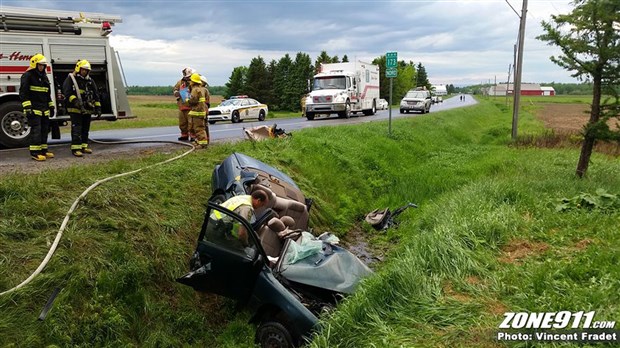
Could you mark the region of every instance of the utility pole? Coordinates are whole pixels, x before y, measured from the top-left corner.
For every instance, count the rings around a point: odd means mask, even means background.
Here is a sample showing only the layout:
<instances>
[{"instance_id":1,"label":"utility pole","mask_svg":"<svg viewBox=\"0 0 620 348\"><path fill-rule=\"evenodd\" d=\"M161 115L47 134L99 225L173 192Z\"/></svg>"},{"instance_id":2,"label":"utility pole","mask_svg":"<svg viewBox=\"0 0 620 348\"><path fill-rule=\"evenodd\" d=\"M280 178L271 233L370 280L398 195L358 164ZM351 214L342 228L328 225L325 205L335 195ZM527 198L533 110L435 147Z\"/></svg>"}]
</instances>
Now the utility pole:
<instances>
[{"instance_id":1,"label":"utility pole","mask_svg":"<svg viewBox=\"0 0 620 348\"><path fill-rule=\"evenodd\" d=\"M521 11L518 41L518 49L517 60L515 69L514 92L513 118L512 121L512 139L516 140L517 136L518 120L519 107L520 103L521 83L522 71L523 53L525 37L525 31L527 7L527 0L523 0L522 11Z\"/></svg>"}]
</instances>

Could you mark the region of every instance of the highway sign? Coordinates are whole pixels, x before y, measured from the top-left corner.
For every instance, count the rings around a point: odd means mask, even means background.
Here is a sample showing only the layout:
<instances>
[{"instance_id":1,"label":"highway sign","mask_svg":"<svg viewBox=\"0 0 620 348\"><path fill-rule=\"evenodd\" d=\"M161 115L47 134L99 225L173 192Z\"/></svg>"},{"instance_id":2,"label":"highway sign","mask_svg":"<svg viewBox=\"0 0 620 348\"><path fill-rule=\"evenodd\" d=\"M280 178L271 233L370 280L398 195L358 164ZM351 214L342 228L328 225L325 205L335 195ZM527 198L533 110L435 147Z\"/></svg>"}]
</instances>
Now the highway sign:
<instances>
[{"instance_id":1,"label":"highway sign","mask_svg":"<svg viewBox=\"0 0 620 348\"><path fill-rule=\"evenodd\" d=\"M386 77L389 78L396 78L397 76L397 68L395 67L391 67L386 69Z\"/></svg>"},{"instance_id":2,"label":"highway sign","mask_svg":"<svg viewBox=\"0 0 620 348\"><path fill-rule=\"evenodd\" d=\"M397 66L397 52L387 52L386 55L386 68L396 68Z\"/></svg>"}]
</instances>

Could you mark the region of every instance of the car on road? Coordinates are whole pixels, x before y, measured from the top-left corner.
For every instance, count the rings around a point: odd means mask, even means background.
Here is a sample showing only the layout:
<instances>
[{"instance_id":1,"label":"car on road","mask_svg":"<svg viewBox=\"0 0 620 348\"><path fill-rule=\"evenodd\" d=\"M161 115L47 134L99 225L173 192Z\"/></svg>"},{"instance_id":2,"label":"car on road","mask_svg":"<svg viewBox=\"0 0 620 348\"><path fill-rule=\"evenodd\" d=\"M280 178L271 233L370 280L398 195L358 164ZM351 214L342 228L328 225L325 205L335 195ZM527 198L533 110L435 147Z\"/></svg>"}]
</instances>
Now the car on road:
<instances>
[{"instance_id":1,"label":"car on road","mask_svg":"<svg viewBox=\"0 0 620 348\"><path fill-rule=\"evenodd\" d=\"M290 348L302 345L318 327L320 315L329 311L345 296L354 292L361 279L372 274L371 270L353 254L338 245L337 237L330 233L325 233L317 237L308 232L308 213L310 205L292 179L280 171L252 157L239 153L233 153L214 169L212 181L213 193L208 202L203 224L198 237L196 249L191 258L189 272L177 279L179 283L190 286L197 291L217 294L236 301L239 308L248 308L252 314L249 322L257 325L255 340L262 347ZM251 193L255 190L263 190L269 198L267 206L256 210L256 215L249 221L217 203L232 196ZM231 236L242 229L247 231L248 240L243 243L239 239Z\"/></svg>"},{"instance_id":2,"label":"car on road","mask_svg":"<svg viewBox=\"0 0 620 348\"><path fill-rule=\"evenodd\" d=\"M431 95L430 91L421 89L409 90L403 98L400 103L400 113L407 113L411 111L418 111L421 113L426 113L430 112L431 104Z\"/></svg>"},{"instance_id":3,"label":"car on road","mask_svg":"<svg viewBox=\"0 0 620 348\"><path fill-rule=\"evenodd\" d=\"M241 122L246 119L258 119L258 121L263 121L267 117L268 111L268 106L246 96L236 96L221 102L219 106L215 107L209 109L208 118L208 123L213 124L219 121L229 121L233 123Z\"/></svg>"},{"instance_id":4,"label":"car on road","mask_svg":"<svg viewBox=\"0 0 620 348\"><path fill-rule=\"evenodd\" d=\"M388 106L388 102L384 99L379 99L377 102L377 109L380 110L387 110L389 105Z\"/></svg>"},{"instance_id":5,"label":"car on road","mask_svg":"<svg viewBox=\"0 0 620 348\"><path fill-rule=\"evenodd\" d=\"M443 100L441 96L432 96L432 103L434 104L438 103L443 102Z\"/></svg>"}]
</instances>

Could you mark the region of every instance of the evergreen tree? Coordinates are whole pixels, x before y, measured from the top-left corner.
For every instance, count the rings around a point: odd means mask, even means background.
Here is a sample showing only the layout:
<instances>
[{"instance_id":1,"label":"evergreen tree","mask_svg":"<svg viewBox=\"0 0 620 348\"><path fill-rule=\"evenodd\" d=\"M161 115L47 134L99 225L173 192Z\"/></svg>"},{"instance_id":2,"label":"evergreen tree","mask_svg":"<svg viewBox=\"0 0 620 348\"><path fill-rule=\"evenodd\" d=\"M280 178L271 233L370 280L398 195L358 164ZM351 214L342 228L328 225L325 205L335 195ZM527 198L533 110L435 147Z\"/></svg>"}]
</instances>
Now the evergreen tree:
<instances>
[{"instance_id":1,"label":"evergreen tree","mask_svg":"<svg viewBox=\"0 0 620 348\"><path fill-rule=\"evenodd\" d=\"M422 63L420 63L422 62L418 63L417 70L416 87L425 87L430 90L431 86L431 85L428 79L428 76Z\"/></svg>"},{"instance_id":2,"label":"evergreen tree","mask_svg":"<svg viewBox=\"0 0 620 348\"><path fill-rule=\"evenodd\" d=\"M331 63L340 63L339 57L336 55L331 58Z\"/></svg>"},{"instance_id":3,"label":"evergreen tree","mask_svg":"<svg viewBox=\"0 0 620 348\"><path fill-rule=\"evenodd\" d=\"M332 58L330 57L329 56L326 51L322 51L315 61L315 66L314 64L315 69L315 73L321 72L320 71L321 63L330 63L332 62Z\"/></svg>"},{"instance_id":4,"label":"evergreen tree","mask_svg":"<svg viewBox=\"0 0 620 348\"><path fill-rule=\"evenodd\" d=\"M274 91L277 101L275 107L278 110L290 110L288 108L291 103L291 99L296 99L291 95L292 73L292 61L288 53L279 60L276 66L273 82Z\"/></svg>"},{"instance_id":5,"label":"evergreen tree","mask_svg":"<svg viewBox=\"0 0 620 348\"><path fill-rule=\"evenodd\" d=\"M348 56L346 54L344 55L343 56L342 61L343 63L348 62L349 62Z\"/></svg>"},{"instance_id":6,"label":"evergreen tree","mask_svg":"<svg viewBox=\"0 0 620 348\"><path fill-rule=\"evenodd\" d=\"M266 65L262 57L259 56L252 59L246 73L245 88L246 94L250 97L261 101L270 99L271 81Z\"/></svg>"},{"instance_id":7,"label":"evergreen tree","mask_svg":"<svg viewBox=\"0 0 620 348\"><path fill-rule=\"evenodd\" d=\"M289 110L293 111L300 110L300 99L309 91L308 82L312 79L314 72L311 59L309 55L298 51L293 64L292 75L292 83L291 87L296 98L294 103Z\"/></svg>"},{"instance_id":8,"label":"evergreen tree","mask_svg":"<svg viewBox=\"0 0 620 348\"><path fill-rule=\"evenodd\" d=\"M247 67L243 66L235 67L232 72L228 83L227 81L226 86L227 92L226 90L225 98L230 98L231 96L243 94L244 92L246 76L247 71Z\"/></svg>"}]
</instances>

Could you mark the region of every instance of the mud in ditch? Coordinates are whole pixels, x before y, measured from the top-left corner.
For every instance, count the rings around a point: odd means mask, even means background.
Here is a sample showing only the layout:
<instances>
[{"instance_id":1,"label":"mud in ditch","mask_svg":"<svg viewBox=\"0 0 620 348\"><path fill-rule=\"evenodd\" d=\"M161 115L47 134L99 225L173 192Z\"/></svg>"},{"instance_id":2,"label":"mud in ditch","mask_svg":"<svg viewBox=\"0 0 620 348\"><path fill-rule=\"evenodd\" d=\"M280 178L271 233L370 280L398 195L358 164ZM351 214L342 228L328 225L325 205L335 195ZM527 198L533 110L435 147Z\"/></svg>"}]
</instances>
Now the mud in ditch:
<instances>
[{"instance_id":1,"label":"mud in ditch","mask_svg":"<svg viewBox=\"0 0 620 348\"><path fill-rule=\"evenodd\" d=\"M371 241L373 235L365 232L358 226L356 226L348 231L346 235L341 238L341 245L352 253L368 266L373 269L377 264L383 261L386 251L378 247L373 247Z\"/></svg>"}]
</instances>

